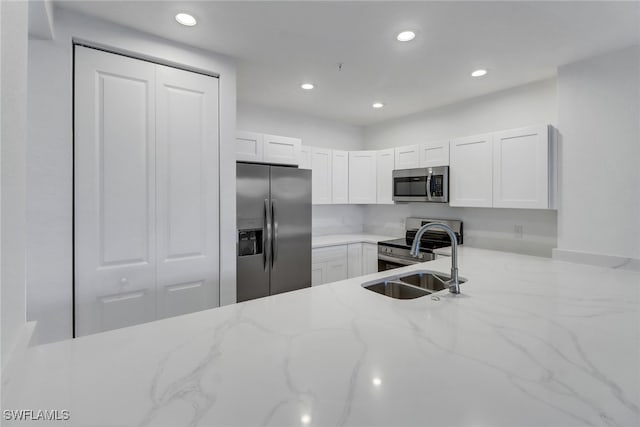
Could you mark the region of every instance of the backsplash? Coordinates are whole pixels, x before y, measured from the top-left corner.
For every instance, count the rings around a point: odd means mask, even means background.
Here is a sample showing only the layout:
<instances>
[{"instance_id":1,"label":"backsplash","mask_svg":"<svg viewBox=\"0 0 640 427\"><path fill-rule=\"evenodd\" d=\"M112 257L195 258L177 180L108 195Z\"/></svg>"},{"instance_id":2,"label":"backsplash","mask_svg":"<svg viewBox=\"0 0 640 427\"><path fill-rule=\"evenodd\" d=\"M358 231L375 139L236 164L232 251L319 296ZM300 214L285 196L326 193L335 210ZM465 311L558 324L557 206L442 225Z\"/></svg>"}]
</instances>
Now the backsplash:
<instances>
[{"instance_id":1,"label":"backsplash","mask_svg":"<svg viewBox=\"0 0 640 427\"><path fill-rule=\"evenodd\" d=\"M313 205L312 210L312 235L319 235L353 233L363 232L364 216L364 207L357 205Z\"/></svg>"},{"instance_id":2,"label":"backsplash","mask_svg":"<svg viewBox=\"0 0 640 427\"><path fill-rule=\"evenodd\" d=\"M552 249L557 246L557 212L552 210L489 209L477 208L454 208L439 204L416 203L416 204L382 205L368 205L364 211L364 231L369 233L393 236L403 236L405 228L405 218L413 216L419 217L463 220L464 225L464 244L469 246L546 257L551 257Z\"/></svg>"}]
</instances>

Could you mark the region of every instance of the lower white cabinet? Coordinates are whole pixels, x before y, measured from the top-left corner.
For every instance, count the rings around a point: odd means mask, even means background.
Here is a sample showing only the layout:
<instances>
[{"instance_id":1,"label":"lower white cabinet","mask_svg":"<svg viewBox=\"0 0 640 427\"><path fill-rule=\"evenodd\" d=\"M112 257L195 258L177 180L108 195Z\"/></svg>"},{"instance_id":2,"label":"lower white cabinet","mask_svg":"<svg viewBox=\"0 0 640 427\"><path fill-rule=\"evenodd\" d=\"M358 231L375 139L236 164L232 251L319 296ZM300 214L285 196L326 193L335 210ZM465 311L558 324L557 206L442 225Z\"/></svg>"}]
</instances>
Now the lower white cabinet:
<instances>
[{"instance_id":1,"label":"lower white cabinet","mask_svg":"<svg viewBox=\"0 0 640 427\"><path fill-rule=\"evenodd\" d=\"M373 273L378 272L378 251L377 244L363 243L363 274L369 274Z\"/></svg>"},{"instance_id":2,"label":"lower white cabinet","mask_svg":"<svg viewBox=\"0 0 640 427\"><path fill-rule=\"evenodd\" d=\"M363 274L363 262L362 243L354 243L348 245L348 278L352 278L360 276Z\"/></svg>"},{"instance_id":3,"label":"lower white cabinet","mask_svg":"<svg viewBox=\"0 0 640 427\"><path fill-rule=\"evenodd\" d=\"M312 286L323 284L374 273L378 271L377 255L377 245L368 243L354 243L350 244L320 248L312 249Z\"/></svg>"},{"instance_id":4,"label":"lower white cabinet","mask_svg":"<svg viewBox=\"0 0 640 427\"><path fill-rule=\"evenodd\" d=\"M343 280L348 278L347 254L348 250L346 245L312 249L312 286Z\"/></svg>"}]
</instances>

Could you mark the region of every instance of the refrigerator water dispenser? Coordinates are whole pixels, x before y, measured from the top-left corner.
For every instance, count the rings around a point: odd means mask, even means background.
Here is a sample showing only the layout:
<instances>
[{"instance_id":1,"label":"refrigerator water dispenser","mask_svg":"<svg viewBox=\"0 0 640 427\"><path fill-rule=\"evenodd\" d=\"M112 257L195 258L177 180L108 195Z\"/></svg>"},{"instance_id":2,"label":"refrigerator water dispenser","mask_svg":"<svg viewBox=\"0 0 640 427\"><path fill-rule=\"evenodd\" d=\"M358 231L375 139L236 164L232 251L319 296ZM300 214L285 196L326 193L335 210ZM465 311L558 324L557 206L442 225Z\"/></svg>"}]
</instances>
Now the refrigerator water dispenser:
<instances>
[{"instance_id":1,"label":"refrigerator water dispenser","mask_svg":"<svg viewBox=\"0 0 640 427\"><path fill-rule=\"evenodd\" d=\"M262 254L263 250L262 245L262 237L263 229L255 229L253 230L239 230L238 239L238 256L249 256L253 255Z\"/></svg>"}]
</instances>

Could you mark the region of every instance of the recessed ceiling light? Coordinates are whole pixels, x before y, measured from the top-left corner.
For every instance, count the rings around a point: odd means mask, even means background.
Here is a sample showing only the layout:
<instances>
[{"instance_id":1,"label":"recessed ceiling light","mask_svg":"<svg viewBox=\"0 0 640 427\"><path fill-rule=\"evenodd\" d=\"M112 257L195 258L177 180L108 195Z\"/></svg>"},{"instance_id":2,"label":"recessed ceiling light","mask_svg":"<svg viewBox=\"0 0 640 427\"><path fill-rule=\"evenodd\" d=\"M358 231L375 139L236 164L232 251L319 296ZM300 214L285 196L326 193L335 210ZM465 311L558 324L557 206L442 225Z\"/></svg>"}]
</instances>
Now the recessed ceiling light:
<instances>
[{"instance_id":1,"label":"recessed ceiling light","mask_svg":"<svg viewBox=\"0 0 640 427\"><path fill-rule=\"evenodd\" d=\"M176 21L181 24L187 26L195 26L197 22L195 18L191 15L187 13L178 13L175 17Z\"/></svg>"},{"instance_id":2,"label":"recessed ceiling light","mask_svg":"<svg viewBox=\"0 0 640 427\"><path fill-rule=\"evenodd\" d=\"M403 42L405 42L410 41L414 39L416 35L413 31L402 31L404 32L400 32L397 36L397 40Z\"/></svg>"},{"instance_id":3,"label":"recessed ceiling light","mask_svg":"<svg viewBox=\"0 0 640 427\"><path fill-rule=\"evenodd\" d=\"M479 77L484 76L487 74L487 70L483 69L480 69L473 71L471 74L472 77Z\"/></svg>"},{"instance_id":4,"label":"recessed ceiling light","mask_svg":"<svg viewBox=\"0 0 640 427\"><path fill-rule=\"evenodd\" d=\"M315 88L314 84L310 83L303 83L302 85L301 83L301 88L305 90L311 90Z\"/></svg>"},{"instance_id":5,"label":"recessed ceiling light","mask_svg":"<svg viewBox=\"0 0 640 427\"><path fill-rule=\"evenodd\" d=\"M304 414L301 418L301 422L304 424L309 424L311 421L311 416L307 414Z\"/></svg>"},{"instance_id":6,"label":"recessed ceiling light","mask_svg":"<svg viewBox=\"0 0 640 427\"><path fill-rule=\"evenodd\" d=\"M382 108L384 105L384 104L380 102L376 102L372 104L372 107L378 109L378 108Z\"/></svg>"}]
</instances>

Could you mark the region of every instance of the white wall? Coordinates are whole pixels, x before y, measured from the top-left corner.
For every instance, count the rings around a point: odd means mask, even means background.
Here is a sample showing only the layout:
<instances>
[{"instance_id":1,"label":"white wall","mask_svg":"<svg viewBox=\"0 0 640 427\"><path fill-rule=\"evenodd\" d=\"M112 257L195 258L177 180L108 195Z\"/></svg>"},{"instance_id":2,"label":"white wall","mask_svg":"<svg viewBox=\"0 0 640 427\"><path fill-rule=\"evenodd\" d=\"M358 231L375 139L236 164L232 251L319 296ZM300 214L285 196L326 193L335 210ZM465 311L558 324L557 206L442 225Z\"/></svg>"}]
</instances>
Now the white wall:
<instances>
[{"instance_id":1,"label":"white wall","mask_svg":"<svg viewBox=\"0 0 640 427\"><path fill-rule=\"evenodd\" d=\"M378 149L420 143L432 140L445 139L535 124L557 124L556 80L552 79L533 83L389 121L365 127L365 144L368 149ZM373 205L365 207L365 231L382 234L402 235L404 228L404 219L409 216L460 219L464 221L465 245L550 257L556 242L556 228L557 216L555 211L506 209L452 208L443 204L420 204L379 206ZM515 232L515 226L522 226L522 235Z\"/></svg>"},{"instance_id":2,"label":"white wall","mask_svg":"<svg viewBox=\"0 0 640 427\"><path fill-rule=\"evenodd\" d=\"M553 255L560 258L571 259L583 253L595 255L587 258L594 262L604 254L616 257L640 259L640 47L636 46L560 67L558 76L558 119L561 136L560 153L560 196L558 223L558 250Z\"/></svg>"},{"instance_id":3,"label":"white wall","mask_svg":"<svg viewBox=\"0 0 640 427\"><path fill-rule=\"evenodd\" d=\"M421 112L400 118L371 125L365 128L365 144L368 149L379 149L413 144L433 140L446 139L536 124L557 124L556 87L555 79L549 79L479 97L442 107Z\"/></svg>"},{"instance_id":4,"label":"white wall","mask_svg":"<svg viewBox=\"0 0 640 427\"><path fill-rule=\"evenodd\" d=\"M1 328L0 359L3 368L25 324L25 194L26 188L25 151L27 135L27 56L28 10L26 2L4 2L0 3L0 54L1 168L1 267L0 298L1 302L0 317Z\"/></svg>"},{"instance_id":5,"label":"white wall","mask_svg":"<svg viewBox=\"0 0 640 427\"><path fill-rule=\"evenodd\" d=\"M362 127L319 118L299 113L238 102L237 111L237 130L249 131L301 138L304 145L347 150L361 150L364 145L364 137Z\"/></svg>"},{"instance_id":6,"label":"white wall","mask_svg":"<svg viewBox=\"0 0 640 427\"><path fill-rule=\"evenodd\" d=\"M29 320L38 320L35 339L40 343L71 337L72 330L72 139L72 39L81 40L141 57L220 74L220 159L221 279L220 300L222 304L235 302L235 153L234 149L236 106L235 66L230 58L172 42L72 12L56 9L54 14L55 40L29 40L29 128L27 158L27 216L28 230L27 253L27 304Z\"/></svg>"},{"instance_id":7,"label":"white wall","mask_svg":"<svg viewBox=\"0 0 640 427\"><path fill-rule=\"evenodd\" d=\"M363 127L318 118L298 113L259 106L239 102L237 110L237 125L239 130L249 131L301 138L304 145L345 150L358 150L363 149L364 143ZM314 205L312 212L312 231L314 235L361 232L363 228L363 207L354 205Z\"/></svg>"}]
</instances>

